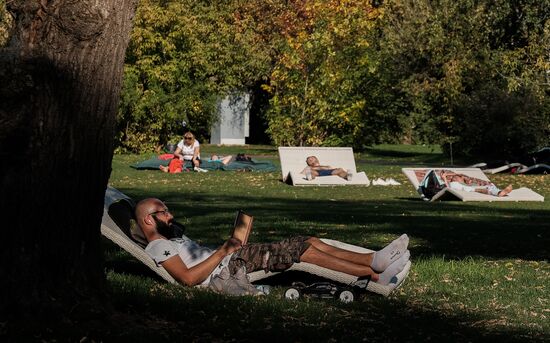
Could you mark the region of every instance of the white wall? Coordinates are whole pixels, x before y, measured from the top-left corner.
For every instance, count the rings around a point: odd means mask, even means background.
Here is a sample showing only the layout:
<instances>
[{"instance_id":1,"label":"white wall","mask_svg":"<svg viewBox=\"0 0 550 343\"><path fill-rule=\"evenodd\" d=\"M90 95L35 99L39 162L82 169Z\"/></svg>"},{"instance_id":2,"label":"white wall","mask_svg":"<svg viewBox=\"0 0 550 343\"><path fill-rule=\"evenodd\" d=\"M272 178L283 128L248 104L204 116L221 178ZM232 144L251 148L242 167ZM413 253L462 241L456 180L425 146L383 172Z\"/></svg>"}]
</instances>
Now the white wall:
<instances>
[{"instance_id":1,"label":"white wall","mask_svg":"<svg viewBox=\"0 0 550 343\"><path fill-rule=\"evenodd\" d=\"M211 129L211 134L210 143L213 144L240 145L245 145L245 138L249 136L249 115L251 103L250 102L250 95L247 93L241 93L227 96L219 102L217 107L218 115L218 121L214 123Z\"/></svg>"}]
</instances>

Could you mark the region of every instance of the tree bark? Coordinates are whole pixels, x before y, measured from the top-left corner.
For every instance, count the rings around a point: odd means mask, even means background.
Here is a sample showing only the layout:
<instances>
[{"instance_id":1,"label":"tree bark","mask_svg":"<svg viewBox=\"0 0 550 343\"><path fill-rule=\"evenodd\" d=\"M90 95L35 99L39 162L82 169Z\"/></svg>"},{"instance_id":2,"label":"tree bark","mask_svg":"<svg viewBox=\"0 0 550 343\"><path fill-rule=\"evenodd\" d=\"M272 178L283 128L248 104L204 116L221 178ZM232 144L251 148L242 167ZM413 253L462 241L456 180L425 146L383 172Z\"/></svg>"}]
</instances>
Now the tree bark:
<instances>
[{"instance_id":1,"label":"tree bark","mask_svg":"<svg viewBox=\"0 0 550 343\"><path fill-rule=\"evenodd\" d=\"M3 242L0 261L0 322L29 317L47 317L54 320L90 310L104 292L104 276L100 246L100 226L104 196L111 168L115 117L122 79L124 58L137 0L20 0L7 2L7 9L14 17L14 26L8 46L0 52L0 171L0 204Z\"/></svg>"}]
</instances>

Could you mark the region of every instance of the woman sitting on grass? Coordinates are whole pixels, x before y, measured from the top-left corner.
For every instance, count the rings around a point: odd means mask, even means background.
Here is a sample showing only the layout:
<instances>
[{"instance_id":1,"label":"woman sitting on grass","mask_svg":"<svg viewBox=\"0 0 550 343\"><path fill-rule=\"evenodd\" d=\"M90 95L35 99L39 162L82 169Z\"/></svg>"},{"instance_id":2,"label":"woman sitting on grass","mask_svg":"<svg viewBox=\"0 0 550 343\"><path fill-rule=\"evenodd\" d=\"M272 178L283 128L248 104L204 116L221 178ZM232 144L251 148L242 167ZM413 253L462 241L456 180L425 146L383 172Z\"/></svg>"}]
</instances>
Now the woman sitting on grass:
<instances>
[{"instance_id":1,"label":"woman sitting on grass","mask_svg":"<svg viewBox=\"0 0 550 343\"><path fill-rule=\"evenodd\" d=\"M200 168L200 143L195 139L194 135L190 132L186 132L182 140L177 144L177 148L174 153L174 158L170 162L168 166L164 166L160 165L159 168L161 171L169 173L178 173L182 172L185 161L191 161L194 170L197 171L205 172L206 170Z\"/></svg>"}]
</instances>

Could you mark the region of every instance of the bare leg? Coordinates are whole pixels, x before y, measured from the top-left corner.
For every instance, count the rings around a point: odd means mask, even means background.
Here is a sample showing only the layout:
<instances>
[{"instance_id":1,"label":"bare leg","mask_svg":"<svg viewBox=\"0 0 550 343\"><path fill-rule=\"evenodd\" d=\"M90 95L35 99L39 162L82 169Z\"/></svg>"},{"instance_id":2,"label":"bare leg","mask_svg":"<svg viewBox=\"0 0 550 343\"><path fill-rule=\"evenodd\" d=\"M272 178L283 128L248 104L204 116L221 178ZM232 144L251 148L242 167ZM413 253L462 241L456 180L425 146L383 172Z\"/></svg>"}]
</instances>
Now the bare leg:
<instances>
[{"instance_id":1,"label":"bare leg","mask_svg":"<svg viewBox=\"0 0 550 343\"><path fill-rule=\"evenodd\" d=\"M314 237L310 238L308 242L318 249L332 256L357 264L359 264L371 267L375 272L382 272L401 257L407 250L409 240L408 235L404 234L399 237L390 243L384 248L373 253L359 253L335 247L325 243L319 239Z\"/></svg>"},{"instance_id":2,"label":"bare leg","mask_svg":"<svg viewBox=\"0 0 550 343\"><path fill-rule=\"evenodd\" d=\"M229 156L225 156L221 161L222 161L222 164L227 165L231 162L233 156L231 155L227 155Z\"/></svg>"},{"instance_id":3,"label":"bare leg","mask_svg":"<svg viewBox=\"0 0 550 343\"><path fill-rule=\"evenodd\" d=\"M484 188L476 188L475 191L476 192L484 194L489 194L488 190Z\"/></svg>"},{"instance_id":4,"label":"bare leg","mask_svg":"<svg viewBox=\"0 0 550 343\"><path fill-rule=\"evenodd\" d=\"M511 184L509 185L498 193L498 196L501 197L508 195L512 190L513 189Z\"/></svg>"},{"instance_id":5,"label":"bare leg","mask_svg":"<svg viewBox=\"0 0 550 343\"><path fill-rule=\"evenodd\" d=\"M371 275L371 281L378 281L379 275L373 271L370 267L361 264L357 264L334 256L326 253L316 248L315 246L311 245L300 257L301 262L307 262L336 271L338 271L359 277Z\"/></svg>"},{"instance_id":6,"label":"bare leg","mask_svg":"<svg viewBox=\"0 0 550 343\"><path fill-rule=\"evenodd\" d=\"M366 266L370 266L372 262L373 257L373 253L359 253L335 247L331 245L325 243L315 237L313 237L306 241L319 250L325 253L333 256L353 263L362 265Z\"/></svg>"},{"instance_id":7,"label":"bare leg","mask_svg":"<svg viewBox=\"0 0 550 343\"><path fill-rule=\"evenodd\" d=\"M311 173L312 179L313 179L319 176L319 174L317 170L313 169L311 169Z\"/></svg>"},{"instance_id":8,"label":"bare leg","mask_svg":"<svg viewBox=\"0 0 550 343\"><path fill-rule=\"evenodd\" d=\"M167 166L160 165L159 168L160 170L166 173L169 171L169 167Z\"/></svg>"},{"instance_id":9,"label":"bare leg","mask_svg":"<svg viewBox=\"0 0 550 343\"><path fill-rule=\"evenodd\" d=\"M337 175L342 178L347 179L347 171L341 168L336 168L332 173L332 175Z\"/></svg>"}]
</instances>

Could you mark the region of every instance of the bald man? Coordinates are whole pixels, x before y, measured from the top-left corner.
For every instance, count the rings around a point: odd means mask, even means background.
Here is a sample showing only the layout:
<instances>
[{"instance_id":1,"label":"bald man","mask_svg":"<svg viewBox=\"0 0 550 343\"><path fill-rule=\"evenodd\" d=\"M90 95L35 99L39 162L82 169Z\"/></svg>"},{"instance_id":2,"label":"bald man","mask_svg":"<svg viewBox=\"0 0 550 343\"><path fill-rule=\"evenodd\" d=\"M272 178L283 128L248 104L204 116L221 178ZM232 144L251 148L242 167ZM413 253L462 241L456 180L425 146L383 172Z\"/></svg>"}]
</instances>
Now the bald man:
<instances>
[{"instance_id":1,"label":"bald man","mask_svg":"<svg viewBox=\"0 0 550 343\"><path fill-rule=\"evenodd\" d=\"M174 237L171 227L174 217L162 201L155 198L148 198L139 202L136 207L136 216L138 224L149 243L145 250L157 264L162 266L177 281L185 285L207 285L213 276L218 275L226 266L232 274L245 266L247 274L258 270L273 271L282 271L289 268L293 263L306 262L359 277L370 277L371 281L387 285L393 277L403 270L410 256L407 248L409 240L405 233L380 251L364 254L342 249L329 245L314 237L293 237L276 243L250 244L243 246L241 240L231 237L220 247L214 250L200 245L186 237Z\"/></svg>"},{"instance_id":2,"label":"bald man","mask_svg":"<svg viewBox=\"0 0 550 343\"><path fill-rule=\"evenodd\" d=\"M316 156L308 156L306 160L307 167L302 170L301 174L311 175L311 179L321 176L326 176L335 175L340 177L344 179L348 179L348 172L342 168L336 168L329 166L322 166Z\"/></svg>"}]
</instances>

